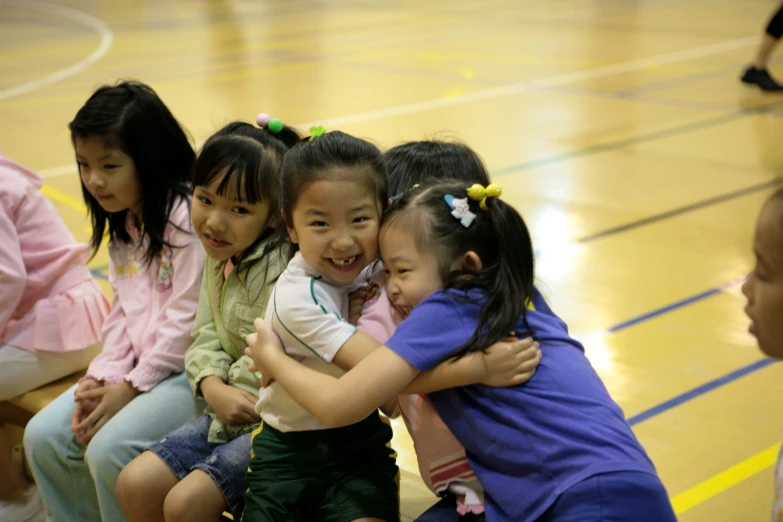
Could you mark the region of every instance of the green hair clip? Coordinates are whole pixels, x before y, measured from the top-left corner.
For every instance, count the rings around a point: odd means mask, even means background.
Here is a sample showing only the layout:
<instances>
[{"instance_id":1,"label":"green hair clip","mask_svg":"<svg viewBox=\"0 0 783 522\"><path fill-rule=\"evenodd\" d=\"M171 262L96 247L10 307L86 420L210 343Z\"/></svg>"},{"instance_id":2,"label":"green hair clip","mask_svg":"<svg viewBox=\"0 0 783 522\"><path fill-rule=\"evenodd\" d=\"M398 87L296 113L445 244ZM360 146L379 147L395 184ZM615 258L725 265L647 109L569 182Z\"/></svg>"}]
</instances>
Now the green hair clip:
<instances>
[{"instance_id":1,"label":"green hair clip","mask_svg":"<svg viewBox=\"0 0 783 522\"><path fill-rule=\"evenodd\" d=\"M311 137L310 135L309 141L313 140L317 137L322 136L326 131L323 125L319 126L314 126L310 127Z\"/></svg>"}]
</instances>

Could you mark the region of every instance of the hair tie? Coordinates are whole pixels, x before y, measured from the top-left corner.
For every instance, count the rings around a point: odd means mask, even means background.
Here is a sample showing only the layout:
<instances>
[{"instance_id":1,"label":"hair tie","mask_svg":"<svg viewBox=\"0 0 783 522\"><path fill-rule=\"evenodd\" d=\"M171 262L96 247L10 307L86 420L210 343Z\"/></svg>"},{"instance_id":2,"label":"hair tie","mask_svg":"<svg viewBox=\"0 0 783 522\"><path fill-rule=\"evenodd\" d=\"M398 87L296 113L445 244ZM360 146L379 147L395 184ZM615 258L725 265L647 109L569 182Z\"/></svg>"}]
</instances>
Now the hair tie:
<instances>
[{"instance_id":1,"label":"hair tie","mask_svg":"<svg viewBox=\"0 0 783 522\"><path fill-rule=\"evenodd\" d=\"M498 198L502 195L502 186L493 183L488 185L486 188L479 184L475 184L467 189L467 194L469 198L475 201L479 201L479 207L484 211L488 210L486 203L487 198L493 197Z\"/></svg>"},{"instance_id":2,"label":"hair tie","mask_svg":"<svg viewBox=\"0 0 783 522\"><path fill-rule=\"evenodd\" d=\"M263 113L257 116L256 121L260 128L266 128L270 132L276 134L282 131L283 127L283 124L281 120L277 118L270 119L270 115Z\"/></svg>"},{"instance_id":3,"label":"hair tie","mask_svg":"<svg viewBox=\"0 0 783 522\"><path fill-rule=\"evenodd\" d=\"M323 125L319 126L311 126L310 129L311 135L308 141L312 141L316 138L322 136L326 131Z\"/></svg>"},{"instance_id":4,"label":"hair tie","mask_svg":"<svg viewBox=\"0 0 783 522\"><path fill-rule=\"evenodd\" d=\"M457 199L452 194L446 194L444 198L446 202L452 210L451 215L459 221L466 229L470 226L477 216L469 208L468 198Z\"/></svg>"}]
</instances>

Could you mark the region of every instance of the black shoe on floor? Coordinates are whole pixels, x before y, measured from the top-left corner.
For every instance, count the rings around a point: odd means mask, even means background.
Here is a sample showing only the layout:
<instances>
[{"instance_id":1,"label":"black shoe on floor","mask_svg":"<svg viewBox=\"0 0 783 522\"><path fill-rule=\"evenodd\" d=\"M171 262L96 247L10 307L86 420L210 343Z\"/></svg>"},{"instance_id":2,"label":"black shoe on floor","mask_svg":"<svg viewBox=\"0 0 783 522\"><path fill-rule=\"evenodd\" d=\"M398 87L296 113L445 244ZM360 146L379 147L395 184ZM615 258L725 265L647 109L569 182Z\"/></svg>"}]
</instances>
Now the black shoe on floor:
<instances>
[{"instance_id":1,"label":"black shoe on floor","mask_svg":"<svg viewBox=\"0 0 783 522\"><path fill-rule=\"evenodd\" d=\"M758 69L753 66L749 66L746 70L741 78L741 81L746 84L758 86L761 90L768 92L778 92L783 91L783 85L776 82L774 78L772 78L767 69Z\"/></svg>"}]
</instances>

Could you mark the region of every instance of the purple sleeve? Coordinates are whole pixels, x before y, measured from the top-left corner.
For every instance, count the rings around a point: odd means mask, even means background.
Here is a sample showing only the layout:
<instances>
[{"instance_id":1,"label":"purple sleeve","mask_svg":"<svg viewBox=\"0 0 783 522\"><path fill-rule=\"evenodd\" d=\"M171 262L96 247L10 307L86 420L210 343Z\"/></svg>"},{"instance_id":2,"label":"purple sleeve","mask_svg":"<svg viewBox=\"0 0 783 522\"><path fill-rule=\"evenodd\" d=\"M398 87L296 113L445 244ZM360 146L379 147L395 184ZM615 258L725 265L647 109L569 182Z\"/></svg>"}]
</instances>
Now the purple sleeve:
<instances>
[{"instance_id":1,"label":"purple sleeve","mask_svg":"<svg viewBox=\"0 0 783 522\"><path fill-rule=\"evenodd\" d=\"M395 352L421 372L427 371L446 359L460 347L473 333L472 327L468 332L469 325L462 317L459 303L444 293L439 291L417 305L409 316L401 322L394 334L384 345Z\"/></svg>"}]
</instances>

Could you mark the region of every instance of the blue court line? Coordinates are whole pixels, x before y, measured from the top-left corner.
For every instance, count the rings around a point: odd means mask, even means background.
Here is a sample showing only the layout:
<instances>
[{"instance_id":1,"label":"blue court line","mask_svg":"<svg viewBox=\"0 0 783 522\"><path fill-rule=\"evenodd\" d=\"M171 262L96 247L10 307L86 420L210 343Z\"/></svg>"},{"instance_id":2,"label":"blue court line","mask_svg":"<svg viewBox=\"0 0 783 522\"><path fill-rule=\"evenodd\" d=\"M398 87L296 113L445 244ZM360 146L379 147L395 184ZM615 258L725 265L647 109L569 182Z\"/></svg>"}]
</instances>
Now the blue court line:
<instances>
[{"instance_id":1,"label":"blue court line","mask_svg":"<svg viewBox=\"0 0 783 522\"><path fill-rule=\"evenodd\" d=\"M721 293L720 289L714 288L701 293L671 304L622 322L607 329L608 333L616 333L632 326L636 325L678 309L682 308L716 294Z\"/></svg>"},{"instance_id":2,"label":"blue court line","mask_svg":"<svg viewBox=\"0 0 783 522\"><path fill-rule=\"evenodd\" d=\"M715 116L696 121L622 139L608 142L576 150L543 157L508 166L491 172L491 177L500 177L531 169L565 162L570 160L603 152L612 151L643 143L651 142L717 126L735 121L748 116L762 114L783 106L783 99L778 101L753 108L742 108L729 113Z\"/></svg>"},{"instance_id":3,"label":"blue court line","mask_svg":"<svg viewBox=\"0 0 783 522\"><path fill-rule=\"evenodd\" d=\"M730 281L721 285L692 296L635 317L610 327L606 331L610 333L615 333L678 309L682 308L704 299L723 292L743 282L747 277L743 276Z\"/></svg>"},{"instance_id":4,"label":"blue court line","mask_svg":"<svg viewBox=\"0 0 783 522\"><path fill-rule=\"evenodd\" d=\"M783 178L774 178L774 179L757 184L745 187L707 199L702 200L630 222L603 230L575 239L575 243L584 243L631 230L712 206L721 203L733 200L743 196L774 188L783 183Z\"/></svg>"},{"instance_id":5,"label":"blue court line","mask_svg":"<svg viewBox=\"0 0 783 522\"><path fill-rule=\"evenodd\" d=\"M768 358L764 358L697 387L639 413L628 419L628 423L633 426L672 409L722 386L737 380L756 371L768 366L779 361Z\"/></svg>"},{"instance_id":6,"label":"blue court line","mask_svg":"<svg viewBox=\"0 0 783 522\"><path fill-rule=\"evenodd\" d=\"M700 385L668 400L651 407L633 416L628 419L629 424L633 426L668 411L729 383L733 382L756 371L766 367L778 361L768 358L764 358ZM746 277L740 277L724 284L651 311L622 322L607 329L608 333L615 333L676 310L721 293L743 282Z\"/></svg>"}]
</instances>

